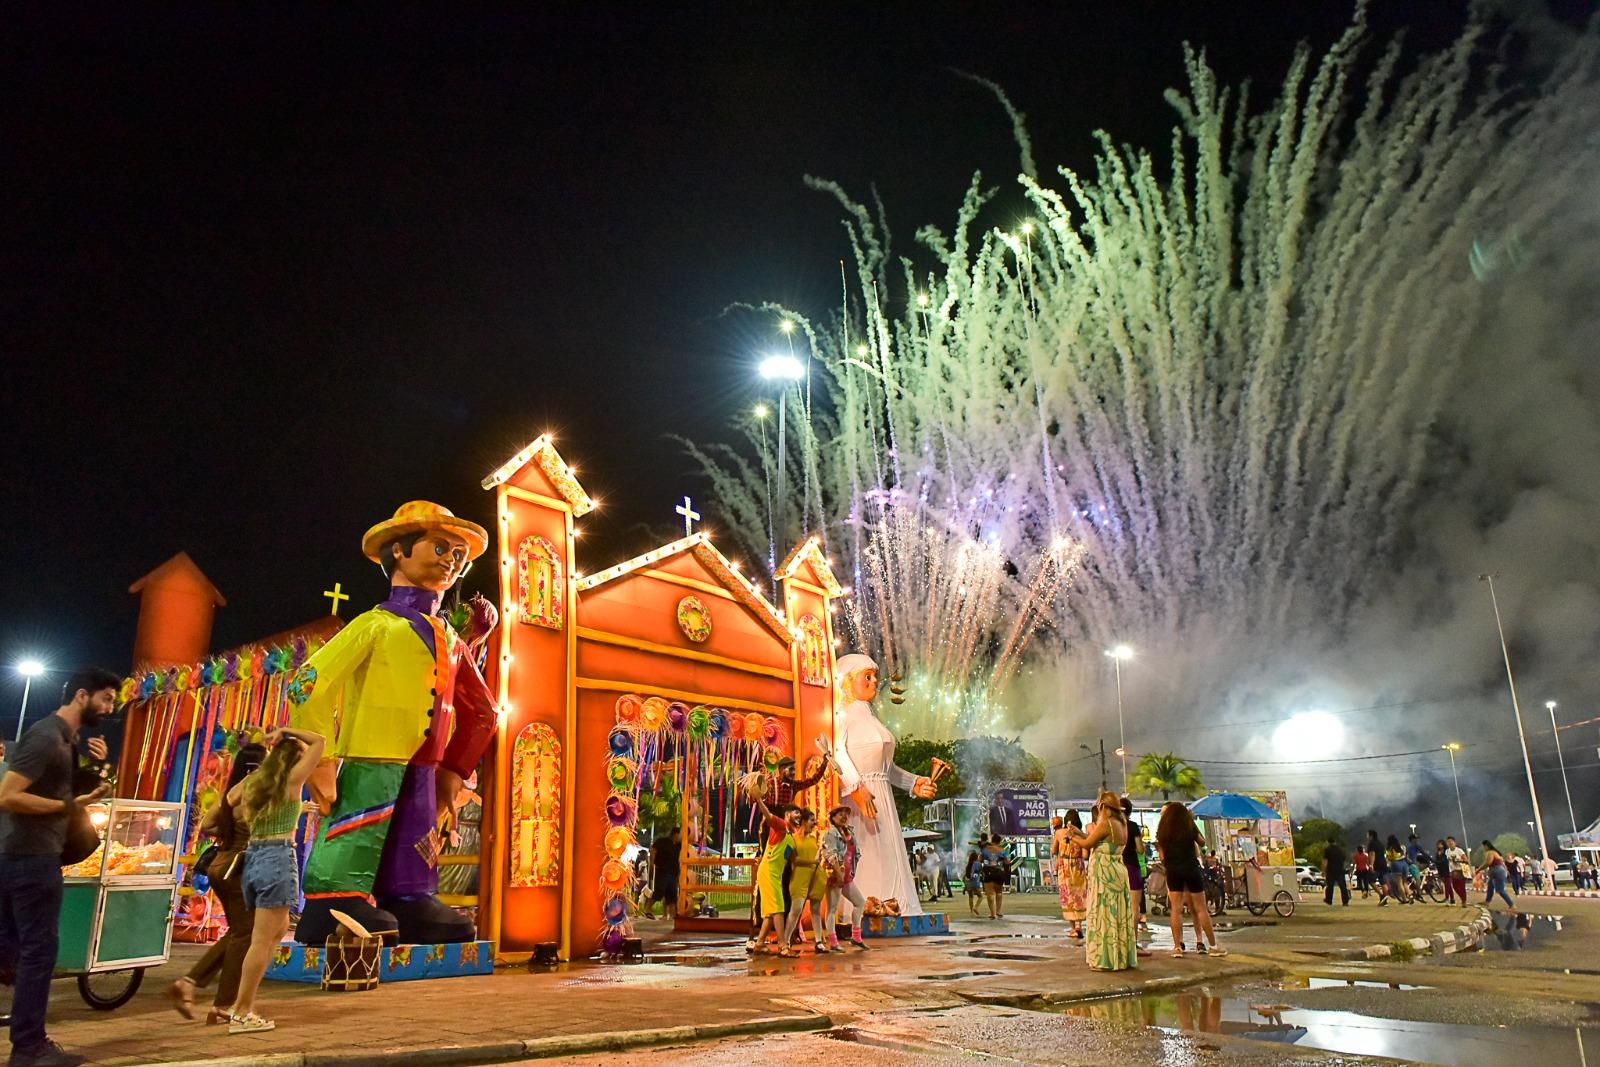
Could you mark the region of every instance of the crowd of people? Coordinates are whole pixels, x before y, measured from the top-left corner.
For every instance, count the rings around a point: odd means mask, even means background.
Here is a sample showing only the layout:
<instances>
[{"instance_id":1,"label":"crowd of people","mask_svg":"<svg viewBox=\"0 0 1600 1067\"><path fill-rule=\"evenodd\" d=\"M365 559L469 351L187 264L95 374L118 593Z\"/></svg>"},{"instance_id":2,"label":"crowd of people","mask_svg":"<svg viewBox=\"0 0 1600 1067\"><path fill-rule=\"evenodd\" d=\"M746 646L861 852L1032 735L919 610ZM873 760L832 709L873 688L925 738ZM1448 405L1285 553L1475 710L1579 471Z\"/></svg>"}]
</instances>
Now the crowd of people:
<instances>
[{"instance_id":1,"label":"crowd of people","mask_svg":"<svg viewBox=\"0 0 1600 1067\"><path fill-rule=\"evenodd\" d=\"M1356 890L1365 898L1377 893L1380 905L1417 903L1427 889L1443 895L1443 904L1468 904L1470 890L1484 891L1486 905L1498 898L1514 909L1513 895L1527 891L1548 892L1556 889L1557 862L1548 856L1538 862L1528 855L1504 854L1489 840L1481 841L1481 860L1475 864L1468 849L1452 835L1436 840L1431 852L1413 832L1403 846L1395 833L1381 841L1376 830L1369 830L1366 839L1347 860L1343 847L1335 841L1326 848L1321 866L1325 879L1324 900L1332 905L1336 890L1346 906L1350 898L1349 879L1353 877ZM1594 864L1584 856L1578 856L1569 865L1575 888L1597 888Z\"/></svg>"}]
</instances>

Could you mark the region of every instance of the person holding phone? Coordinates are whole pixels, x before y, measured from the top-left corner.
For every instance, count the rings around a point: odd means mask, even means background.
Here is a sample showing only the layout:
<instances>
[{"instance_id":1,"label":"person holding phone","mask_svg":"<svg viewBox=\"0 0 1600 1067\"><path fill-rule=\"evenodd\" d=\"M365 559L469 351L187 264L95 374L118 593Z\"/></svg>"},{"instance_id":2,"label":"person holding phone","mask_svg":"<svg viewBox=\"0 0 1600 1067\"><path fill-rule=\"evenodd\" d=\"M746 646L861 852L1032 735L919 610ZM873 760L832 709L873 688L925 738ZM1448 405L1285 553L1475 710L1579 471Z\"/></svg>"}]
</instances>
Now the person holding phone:
<instances>
[{"instance_id":1,"label":"person holding phone","mask_svg":"<svg viewBox=\"0 0 1600 1067\"><path fill-rule=\"evenodd\" d=\"M63 1049L46 1035L46 1014L58 947L58 925L63 896L61 861L69 820L77 810L108 795L111 786L103 781L74 797L78 734L114 712L120 678L98 667L73 670L63 686L62 703L55 713L32 724L10 752L6 773L0 781L0 971L13 976L14 990L11 1018L11 1067L78 1067L86 1059ZM85 750L96 760L107 759L105 740L95 736L85 740Z\"/></svg>"}]
</instances>

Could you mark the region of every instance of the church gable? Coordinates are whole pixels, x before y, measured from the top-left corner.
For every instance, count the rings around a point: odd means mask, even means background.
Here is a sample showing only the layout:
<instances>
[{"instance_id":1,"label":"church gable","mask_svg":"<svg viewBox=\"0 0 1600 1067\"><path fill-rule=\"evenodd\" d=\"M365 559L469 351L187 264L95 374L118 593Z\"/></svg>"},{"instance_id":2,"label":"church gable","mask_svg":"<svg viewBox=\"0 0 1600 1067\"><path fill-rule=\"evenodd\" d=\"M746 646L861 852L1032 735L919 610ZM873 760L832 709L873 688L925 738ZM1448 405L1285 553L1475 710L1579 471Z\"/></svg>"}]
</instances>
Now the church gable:
<instances>
[{"instance_id":1,"label":"church gable","mask_svg":"<svg viewBox=\"0 0 1600 1067\"><path fill-rule=\"evenodd\" d=\"M577 480L575 468L566 462L554 446L552 436L544 433L521 449L481 482L482 488L489 490L504 485L538 497L560 502L570 509L574 517L582 516L596 507L599 503L592 499Z\"/></svg>"},{"instance_id":2,"label":"church gable","mask_svg":"<svg viewBox=\"0 0 1600 1067\"><path fill-rule=\"evenodd\" d=\"M696 533L584 578L577 583L580 597L636 575L680 588L678 625L690 642L701 643L710 635L699 636L708 620L699 616L721 614L710 610L713 602L734 602L743 612L787 646L794 638L785 619L731 561L722 555L703 533Z\"/></svg>"}]
</instances>

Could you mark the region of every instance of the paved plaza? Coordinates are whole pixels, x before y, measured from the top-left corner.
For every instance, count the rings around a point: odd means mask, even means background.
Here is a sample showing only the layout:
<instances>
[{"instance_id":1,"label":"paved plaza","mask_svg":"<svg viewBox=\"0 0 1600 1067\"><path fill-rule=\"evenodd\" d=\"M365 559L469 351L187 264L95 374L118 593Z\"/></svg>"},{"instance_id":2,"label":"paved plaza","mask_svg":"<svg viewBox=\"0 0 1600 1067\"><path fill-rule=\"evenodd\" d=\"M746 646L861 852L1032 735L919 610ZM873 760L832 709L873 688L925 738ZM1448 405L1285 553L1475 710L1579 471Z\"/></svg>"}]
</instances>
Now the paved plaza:
<instances>
[{"instance_id":1,"label":"paved plaza","mask_svg":"<svg viewBox=\"0 0 1600 1067\"><path fill-rule=\"evenodd\" d=\"M749 958L735 939L673 937L663 922L643 923L650 960L634 964L575 963L542 973L509 967L487 977L387 984L363 993L325 993L314 987L269 982L262 1009L281 1024L271 1033L230 1037L219 1028L180 1021L161 993L198 950L178 945L171 965L150 974L133 1002L110 1015L87 1010L68 983L58 983L52 1005L52 1032L64 1044L107 1064L175 1063L239 1057L266 1067L347 1067L383 1061L463 1064L590 1056L594 1062L747 1062L771 1049L802 1062L838 1053L840 1041L881 1046L883 1063L932 1062L968 1049L1023 1063L1170 1061L1182 1049L1239 1063L1328 1058L1318 1051L1287 1051L1219 1031L1183 1037L1186 1021L1203 1030L1203 1021L1173 1015L1190 1002L1182 996L1142 1008L1128 994L1242 988L1255 1000L1293 997L1297 982L1353 980L1449 990L1429 1011L1480 1016L1483 991L1504 987L1511 969L1516 997L1493 997L1511 1025L1580 1025L1600 983L1570 965L1573 951L1592 960L1600 939L1600 902L1564 901L1565 928L1515 952L1472 952L1370 961L1342 959L1364 945L1391 945L1474 921L1482 912L1431 904L1381 908L1359 897L1348 910L1307 900L1289 920L1229 913L1222 936L1230 957L1170 959L1167 928L1155 924L1137 973L1102 974L1087 970L1080 945L1066 938L1048 895L1008 897L1009 916L999 923L952 912L954 934L945 937L873 942L868 951L799 959Z\"/></svg>"}]
</instances>

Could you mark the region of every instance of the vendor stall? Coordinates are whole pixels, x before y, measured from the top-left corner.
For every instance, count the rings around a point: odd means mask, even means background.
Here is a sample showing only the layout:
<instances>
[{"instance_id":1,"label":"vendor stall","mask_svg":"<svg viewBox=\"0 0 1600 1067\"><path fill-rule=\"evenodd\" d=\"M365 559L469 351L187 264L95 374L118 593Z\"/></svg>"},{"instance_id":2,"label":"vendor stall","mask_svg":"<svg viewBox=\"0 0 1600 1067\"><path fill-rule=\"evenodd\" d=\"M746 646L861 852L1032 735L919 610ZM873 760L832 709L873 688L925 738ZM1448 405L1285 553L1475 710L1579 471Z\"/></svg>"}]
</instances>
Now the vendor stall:
<instances>
[{"instance_id":1,"label":"vendor stall","mask_svg":"<svg viewBox=\"0 0 1600 1067\"><path fill-rule=\"evenodd\" d=\"M1257 916L1272 906L1282 918L1291 916L1299 897L1292 842L1287 815L1250 796L1231 793L1215 793L1188 805L1202 824L1207 845L1222 861L1224 883L1223 902L1227 906L1243 906Z\"/></svg>"},{"instance_id":2,"label":"vendor stall","mask_svg":"<svg viewBox=\"0 0 1600 1067\"><path fill-rule=\"evenodd\" d=\"M101 846L85 860L63 869L64 889L59 924L58 977L76 976L82 998L93 1008L109 1011L127 1002L139 988L145 968L166 963L170 948L177 869L175 859L184 810L183 804L114 798L89 808L91 821L101 832Z\"/></svg>"}]
</instances>

